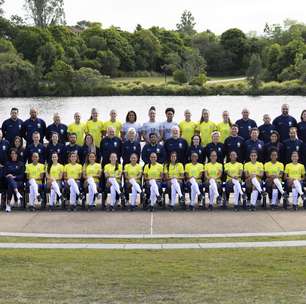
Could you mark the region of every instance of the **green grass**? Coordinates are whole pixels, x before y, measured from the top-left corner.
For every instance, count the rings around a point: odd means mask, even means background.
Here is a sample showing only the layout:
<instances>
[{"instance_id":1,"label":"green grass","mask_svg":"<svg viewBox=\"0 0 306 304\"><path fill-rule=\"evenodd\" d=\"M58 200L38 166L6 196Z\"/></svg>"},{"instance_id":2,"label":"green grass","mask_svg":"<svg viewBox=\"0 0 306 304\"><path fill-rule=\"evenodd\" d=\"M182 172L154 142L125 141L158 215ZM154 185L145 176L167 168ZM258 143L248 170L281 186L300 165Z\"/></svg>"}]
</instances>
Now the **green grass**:
<instances>
[{"instance_id":1,"label":"green grass","mask_svg":"<svg viewBox=\"0 0 306 304\"><path fill-rule=\"evenodd\" d=\"M306 253L304 248L297 248L275 249L266 249L193 250L165 251L124 251L70 250L0 250L0 263L1 267L0 276L0 303L10 304L21 303L130 303L161 303L165 304L190 303L230 304L261 303L287 303L304 304L306 293L306 268L305 263Z\"/></svg>"},{"instance_id":2,"label":"green grass","mask_svg":"<svg viewBox=\"0 0 306 304\"><path fill-rule=\"evenodd\" d=\"M128 244L133 243L142 244L157 244L180 243L206 243L241 242L260 242L277 241L281 241L306 240L306 235L301 235L299 236L288 236L260 237L247 237L211 238L144 238L130 239L95 238L90 238L90 236L87 238L53 238L31 237L0 237L0 243L86 243L109 244Z\"/></svg>"}]
</instances>

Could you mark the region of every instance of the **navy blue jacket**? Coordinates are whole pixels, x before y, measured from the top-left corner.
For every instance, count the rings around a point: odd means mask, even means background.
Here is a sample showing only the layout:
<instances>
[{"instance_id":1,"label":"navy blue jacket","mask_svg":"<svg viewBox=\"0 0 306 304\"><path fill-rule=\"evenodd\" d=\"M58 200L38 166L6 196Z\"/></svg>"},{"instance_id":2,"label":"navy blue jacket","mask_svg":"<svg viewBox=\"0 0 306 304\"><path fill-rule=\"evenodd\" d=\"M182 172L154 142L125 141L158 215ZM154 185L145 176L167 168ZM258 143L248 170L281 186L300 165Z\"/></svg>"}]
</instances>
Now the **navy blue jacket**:
<instances>
[{"instance_id":1,"label":"navy blue jacket","mask_svg":"<svg viewBox=\"0 0 306 304\"><path fill-rule=\"evenodd\" d=\"M304 142L305 144L306 142L306 122L299 122L297 126L298 134L298 138Z\"/></svg>"},{"instance_id":2,"label":"navy blue jacket","mask_svg":"<svg viewBox=\"0 0 306 304\"><path fill-rule=\"evenodd\" d=\"M227 160L229 160L230 154L233 150L234 151L237 153L237 160L240 162L244 162L245 152L245 145L244 140L242 137L238 136L234 137L235 136L229 136L229 137L225 139L224 146L224 151L227 158Z\"/></svg>"},{"instance_id":3,"label":"navy blue jacket","mask_svg":"<svg viewBox=\"0 0 306 304\"><path fill-rule=\"evenodd\" d=\"M63 144L65 144L67 140L67 126L63 124L56 125L55 122L47 127L46 134L46 139L49 141L51 141L52 133L58 133L59 137L59 142Z\"/></svg>"},{"instance_id":4,"label":"navy blue jacket","mask_svg":"<svg viewBox=\"0 0 306 304\"><path fill-rule=\"evenodd\" d=\"M197 146L192 145L188 148L187 155L187 161L188 163L191 162L191 156L193 153L197 153L198 155L198 162L202 164L204 164L206 159L206 152L205 148L201 145Z\"/></svg>"},{"instance_id":5,"label":"navy blue jacket","mask_svg":"<svg viewBox=\"0 0 306 304\"><path fill-rule=\"evenodd\" d=\"M15 178L14 180L18 182L18 181L20 182L24 180L25 174L25 170L24 163L19 161L13 162L15 161L7 161L7 162L4 168L4 176L9 175L7 174L11 174L16 177Z\"/></svg>"},{"instance_id":6,"label":"navy blue jacket","mask_svg":"<svg viewBox=\"0 0 306 304\"><path fill-rule=\"evenodd\" d=\"M291 156L292 152L297 151L299 155L299 161L300 163L304 163L305 158L304 155L305 149L304 145L302 141L298 139L294 140L293 140L288 139L283 142L284 148L284 160L285 164L287 164L291 162Z\"/></svg>"},{"instance_id":7,"label":"navy blue jacket","mask_svg":"<svg viewBox=\"0 0 306 304\"><path fill-rule=\"evenodd\" d=\"M275 143L273 143L269 142L264 145L264 162L269 162L270 160L270 155L272 150L277 150L278 154L278 160L283 163L284 163L284 150L283 144L279 142Z\"/></svg>"},{"instance_id":8,"label":"navy blue jacket","mask_svg":"<svg viewBox=\"0 0 306 304\"><path fill-rule=\"evenodd\" d=\"M257 125L255 121L251 119L246 120L242 119L238 120L236 122L237 126L238 124L239 130L238 135L242 137L245 141L246 140L250 138L250 130L253 128L257 127Z\"/></svg>"},{"instance_id":9,"label":"navy blue jacket","mask_svg":"<svg viewBox=\"0 0 306 304\"><path fill-rule=\"evenodd\" d=\"M263 156L264 148L264 142L258 139L259 140L254 141L251 139L250 139L245 142L245 161L249 161L250 159L250 154L253 150L257 151L258 156L258 160L259 162L263 162L264 160L264 154Z\"/></svg>"},{"instance_id":10,"label":"navy blue jacket","mask_svg":"<svg viewBox=\"0 0 306 304\"><path fill-rule=\"evenodd\" d=\"M10 148L10 144L9 143L6 139L2 139L0 142L0 163L1 165L5 165L6 161L8 160L8 156Z\"/></svg>"},{"instance_id":11,"label":"navy blue jacket","mask_svg":"<svg viewBox=\"0 0 306 304\"><path fill-rule=\"evenodd\" d=\"M85 145L83 145L81 151L81 158L80 160L83 165L86 161L87 156L89 153L91 151L89 146ZM96 156L96 162L100 163L101 157L100 149L96 147L95 149L97 150L95 152Z\"/></svg>"},{"instance_id":12,"label":"navy blue jacket","mask_svg":"<svg viewBox=\"0 0 306 304\"><path fill-rule=\"evenodd\" d=\"M271 124L264 124L260 126L259 127L259 139L263 141L265 144L269 142L270 142L271 133L274 131L275 131L275 127Z\"/></svg>"},{"instance_id":13,"label":"navy blue jacket","mask_svg":"<svg viewBox=\"0 0 306 304\"><path fill-rule=\"evenodd\" d=\"M69 144L64 147L64 164L67 164L68 162L68 158L70 153L75 152L78 156L80 161L81 161L82 155L82 148L78 145L77 144L73 145Z\"/></svg>"},{"instance_id":14,"label":"navy blue jacket","mask_svg":"<svg viewBox=\"0 0 306 304\"><path fill-rule=\"evenodd\" d=\"M225 156L224 147L225 146L221 143L215 144L211 142L206 147L206 154L208 159L209 159L211 152L215 151L217 154L217 162L223 164Z\"/></svg>"},{"instance_id":15,"label":"navy blue jacket","mask_svg":"<svg viewBox=\"0 0 306 304\"><path fill-rule=\"evenodd\" d=\"M188 144L186 140L182 138L174 139L175 138L170 138L165 141L164 145L166 156L166 161L170 161L171 154L172 152L176 152L177 154L177 161L183 164L185 164L187 161L187 156Z\"/></svg>"},{"instance_id":16,"label":"navy blue jacket","mask_svg":"<svg viewBox=\"0 0 306 304\"><path fill-rule=\"evenodd\" d=\"M122 146L122 155L123 163L124 165L130 162L130 156L135 153L138 156L138 160L140 160L141 150L141 146L139 142L140 141L136 141L132 142L128 140L124 142Z\"/></svg>"},{"instance_id":17,"label":"navy blue jacket","mask_svg":"<svg viewBox=\"0 0 306 304\"><path fill-rule=\"evenodd\" d=\"M283 140L289 139L289 129L292 127L297 127L297 122L295 118L289 115L288 116L280 115L273 120L273 125L280 135L280 141L283 142L285 141Z\"/></svg>"},{"instance_id":18,"label":"navy blue jacket","mask_svg":"<svg viewBox=\"0 0 306 304\"><path fill-rule=\"evenodd\" d=\"M33 140L32 139L32 134L36 131L40 133L40 140L42 144L43 142L43 140L46 134L46 125L44 121L42 119L38 118L33 121L32 119L29 119L23 122L22 129L22 134L23 138L27 141L27 145L32 144Z\"/></svg>"},{"instance_id":19,"label":"navy blue jacket","mask_svg":"<svg viewBox=\"0 0 306 304\"><path fill-rule=\"evenodd\" d=\"M162 144L157 144L153 145L150 143L146 143L142 150L142 159L145 164L148 164L150 161L150 157L151 153L156 153L157 155L157 162L162 164L165 162L166 158L164 146L160 145Z\"/></svg>"},{"instance_id":20,"label":"navy blue jacket","mask_svg":"<svg viewBox=\"0 0 306 304\"><path fill-rule=\"evenodd\" d=\"M24 162L32 163L32 154L34 153L38 153L39 157L39 162L43 164L45 163L46 159L46 149L44 145L40 143L36 146L33 144L27 145L24 155Z\"/></svg>"},{"instance_id":21,"label":"navy blue jacket","mask_svg":"<svg viewBox=\"0 0 306 304\"><path fill-rule=\"evenodd\" d=\"M20 119L14 120L10 118L3 122L2 127L3 137L7 140L8 140L12 145L16 136L22 137L22 127L23 121Z\"/></svg>"},{"instance_id":22,"label":"navy blue jacket","mask_svg":"<svg viewBox=\"0 0 306 304\"><path fill-rule=\"evenodd\" d=\"M46 159L49 164L52 160L52 154L56 152L57 153L59 158L58 162L62 164L66 163L65 162L65 147L63 144L59 143L55 145L51 142L47 145L46 150Z\"/></svg>"},{"instance_id":23,"label":"navy blue jacket","mask_svg":"<svg viewBox=\"0 0 306 304\"><path fill-rule=\"evenodd\" d=\"M118 158L119 163L120 161L122 149L122 143L120 138L116 137L111 138L109 137L104 137L100 144L100 151L102 159L102 164L104 168L104 165L109 163L110 162L109 160L110 156L112 153L116 153Z\"/></svg>"}]
</instances>

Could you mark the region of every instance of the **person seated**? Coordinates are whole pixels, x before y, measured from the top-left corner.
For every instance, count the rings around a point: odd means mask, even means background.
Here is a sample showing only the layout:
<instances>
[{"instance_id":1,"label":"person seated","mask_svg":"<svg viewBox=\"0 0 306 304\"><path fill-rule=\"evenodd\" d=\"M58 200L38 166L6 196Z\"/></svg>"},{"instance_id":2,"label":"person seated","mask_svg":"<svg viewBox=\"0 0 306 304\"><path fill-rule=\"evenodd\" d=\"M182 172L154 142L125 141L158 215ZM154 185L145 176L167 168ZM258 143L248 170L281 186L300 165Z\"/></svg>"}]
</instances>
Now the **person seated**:
<instances>
[{"instance_id":1,"label":"person seated","mask_svg":"<svg viewBox=\"0 0 306 304\"><path fill-rule=\"evenodd\" d=\"M191 162L185 165L185 172L187 183L187 187L188 187L191 198L189 206L189 210L194 211L195 211L195 203L197 196L198 198L198 204L204 207L205 209L205 204L203 192L203 182L204 166L203 164L198 162L198 158L199 158L197 153L192 153L191 156Z\"/></svg>"},{"instance_id":2,"label":"person seated","mask_svg":"<svg viewBox=\"0 0 306 304\"><path fill-rule=\"evenodd\" d=\"M52 155L53 153L57 153L59 158L59 161L62 165L65 161L65 145L61 143L59 143L59 134L57 133L52 133L51 136L51 138L46 148L46 157L47 163L50 163L52 160Z\"/></svg>"},{"instance_id":3,"label":"person seated","mask_svg":"<svg viewBox=\"0 0 306 304\"><path fill-rule=\"evenodd\" d=\"M40 133L37 131L35 131L32 136L32 142L31 144L27 144L25 151L25 157L24 162L27 163L25 162L31 163L32 161L32 157L33 153L37 153L39 157L39 161L41 164L45 164L46 150L45 146L40 142Z\"/></svg>"},{"instance_id":4,"label":"person seated","mask_svg":"<svg viewBox=\"0 0 306 304\"><path fill-rule=\"evenodd\" d=\"M204 147L202 146L201 141L201 137L198 135L194 135L191 140L191 144L187 152L187 163L191 162L191 157L192 153L194 153L198 154L198 162L204 164L206 159L206 151Z\"/></svg>"},{"instance_id":5,"label":"person seated","mask_svg":"<svg viewBox=\"0 0 306 304\"><path fill-rule=\"evenodd\" d=\"M9 157L3 169L3 173L4 179L7 185L7 195L6 212L11 212L11 203L12 197L14 197L14 201L18 203L16 204L20 207L22 198L20 191L24 191L24 163L18 160L18 156L16 148L12 148L9 153Z\"/></svg>"},{"instance_id":6,"label":"person seated","mask_svg":"<svg viewBox=\"0 0 306 304\"><path fill-rule=\"evenodd\" d=\"M106 182L106 189L110 191L111 200L110 201L109 211L115 211L118 200L117 197L119 196L121 199L121 204L124 209L125 205L125 197L123 192L122 191L121 182L122 184L122 165L118 162L118 158L116 153L110 153L109 163L105 165L104 170L104 174Z\"/></svg>"},{"instance_id":7,"label":"person seated","mask_svg":"<svg viewBox=\"0 0 306 304\"><path fill-rule=\"evenodd\" d=\"M145 144L142 150L141 157L144 163L147 164L150 162L150 156L153 152L154 153L157 155L157 162L160 163L164 163L166 158L164 146L158 143L158 135L155 133L151 133L148 135L149 141L149 142Z\"/></svg>"},{"instance_id":8,"label":"person seated","mask_svg":"<svg viewBox=\"0 0 306 304\"><path fill-rule=\"evenodd\" d=\"M215 151L217 155L217 162L223 164L225 156L224 150L224 146L220 141L220 133L219 131L215 131L211 134L212 142L207 145L206 148L205 147L207 157L210 155L212 151Z\"/></svg>"},{"instance_id":9,"label":"person seated","mask_svg":"<svg viewBox=\"0 0 306 304\"><path fill-rule=\"evenodd\" d=\"M129 194L131 191L130 211L134 211L136 207L137 195L140 194L142 203L143 201L143 193L141 187L142 170L142 166L138 163L138 156L136 153L132 153L130 157L130 161L129 163L124 165L124 180L126 199L128 203L129 199Z\"/></svg>"},{"instance_id":10,"label":"person seated","mask_svg":"<svg viewBox=\"0 0 306 304\"><path fill-rule=\"evenodd\" d=\"M35 206L39 203L43 201L45 203L44 181L45 173L45 167L43 164L39 163L39 157L38 153L33 153L32 156L32 162L26 165L26 169L25 171L28 184L29 188L29 211L33 211L37 210Z\"/></svg>"},{"instance_id":11,"label":"person seated","mask_svg":"<svg viewBox=\"0 0 306 304\"><path fill-rule=\"evenodd\" d=\"M234 191L234 211L239 211L240 206L239 204L241 197L243 200L243 204L245 207L246 203L246 196L242 188L242 186L243 164L237 161L237 154L234 150L230 154L230 161L228 162L224 165L224 169L226 176L226 198L227 202L229 201L230 193Z\"/></svg>"},{"instance_id":12,"label":"person seated","mask_svg":"<svg viewBox=\"0 0 306 304\"><path fill-rule=\"evenodd\" d=\"M83 177L85 181L84 182L84 189L88 189L89 199L89 210L94 210L96 206L95 207L95 202L96 200L99 196L99 192L98 192L100 180L102 172L101 164L96 162L96 155L94 152L90 152L86 158L87 160L83 167Z\"/></svg>"},{"instance_id":13,"label":"person seated","mask_svg":"<svg viewBox=\"0 0 306 304\"><path fill-rule=\"evenodd\" d=\"M297 210L298 208L298 199L300 195L303 201L303 206L305 210L306 208L306 196L303 190L303 183L305 176L305 166L300 163L299 162L299 155L297 151L293 151L291 155L291 163L287 164L285 168L285 174L286 186L288 190L288 191L292 191L293 201L293 210Z\"/></svg>"},{"instance_id":14,"label":"person seated","mask_svg":"<svg viewBox=\"0 0 306 304\"><path fill-rule=\"evenodd\" d=\"M66 183L66 188L68 188L70 193L69 199L70 209L72 211L76 211L77 209L78 201L82 198L81 191L82 165L78 163L78 154L75 152L71 152L68 157L68 161L70 161L64 167L64 179Z\"/></svg>"},{"instance_id":15,"label":"person seated","mask_svg":"<svg viewBox=\"0 0 306 304\"><path fill-rule=\"evenodd\" d=\"M223 172L223 166L222 164L217 162L217 153L216 151L212 151L209 156L210 162L206 164L205 163L204 171L206 183L205 182L206 190L209 194L209 210L213 210L213 206L215 201L216 198L217 200L218 206L219 204L220 206L222 193L221 192L221 179Z\"/></svg>"},{"instance_id":16,"label":"person seated","mask_svg":"<svg viewBox=\"0 0 306 304\"><path fill-rule=\"evenodd\" d=\"M162 203L162 201L160 193L161 189L161 184L163 177L163 165L157 162L157 157L156 153L151 153L150 157L150 161L148 165L147 163L144 168L144 176L146 193L147 199L149 196L148 206L149 204L149 209L152 213L155 209L156 204L157 202L160 206Z\"/></svg>"},{"instance_id":17,"label":"person seated","mask_svg":"<svg viewBox=\"0 0 306 304\"><path fill-rule=\"evenodd\" d=\"M264 164L264 169L266 177L266 188L268 193L271 200L271 209L276 209L278 201L279 195L283 196L284 200L284 207L288 206L287 205L288 194L284 191L283 186L281 181L282 181L284 173L284 165L280 162L278 160L278 154L277 150L272 150L270 156L271 161Z\"/></svg>"},{"instance_id":18,"label":"person seated","mask_svg":"<svg viewBox=\"0 0 306 304\"><path fill-rule=\"evenodd\" d=\"M63 204L63 199L61 189L62 191L62 184L64 172L64 167L63 165L59 163L59 157L57 153L53 152L51 156L51 161L48 163L46 172L47 184L48 189L50 189L50 195L49 206L51 211L53 211L55 207L56 200L56 198L58 203L59 207L64 207Z\"/></svg>"},{"instance_id":19,"label":"person seated","mask_svg":"<svg viewBox=\"0 0 306 304\"><path fill-rule=\"evenodd\" d=\"M258 196L260 193L264 197L266 193L263 191L261 182L264 174L264 167L262 163L257 161L258 157L257 151L251 151L250 156L250 161L244 164L244 170L246 186L246 190L250 198L251 207L250 211L256 211L256 207Z\"/></svg>"},{"instance_id":20,"label":"person seated","mask_svg":"<svg viewBox=\"0 0 306 304\"><path fill-rule=\"evenodd\" d=\"M169 194L170 200L169 208L173 212L176 204L176 198L178 194L180 206L184 207L185 209L185 200L183 192L184 167L182 163L178 162L177 158L177 154L174 150L170 155L170 159L169 163L165 164L164 167L164 174L165 180L167 183L167 189Z\"/></svg>"}]
</instances>

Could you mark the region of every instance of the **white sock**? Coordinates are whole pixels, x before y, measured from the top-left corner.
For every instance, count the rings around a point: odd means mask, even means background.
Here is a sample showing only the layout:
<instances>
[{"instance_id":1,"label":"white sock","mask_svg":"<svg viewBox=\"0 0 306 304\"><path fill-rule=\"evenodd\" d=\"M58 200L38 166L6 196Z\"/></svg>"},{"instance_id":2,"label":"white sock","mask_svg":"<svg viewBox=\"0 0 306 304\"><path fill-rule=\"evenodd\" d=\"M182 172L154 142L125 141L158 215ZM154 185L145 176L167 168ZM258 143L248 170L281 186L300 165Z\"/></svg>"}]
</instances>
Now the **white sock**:
<instances>
[{"instance_id":1,"label":"white sock","mask_svg":"<svg viewBox=\"0 0 306 304\"><path fill-rule=\"evenodd\" d=\"M138 191L137 191L136 187L132 186L131 199L131 206L135 206L136 205L137 195Z\"/></svg>"},{"instance_id":2,"label":"white sock","mask_svg":"<svg viewBox=\"0 0 306 304\"><path fill-rule=\"evenodd\" d=\"M256 177L253 177L251 181L253 185L258 191L260 193L263 191L259 182Z\"/></svg>"},{"instance_id":3,"label":"white sock","mask_svg":"<svg viewBox=\"0 0 306 304\"><path fill-rule=\"evenodd\" d=\"M252 206L256 206L256 204L258 196L258 192L257 190L253 190L251 194L251 204Z\"/></svg>"},{"instance_id":4,"label":"white sock","mask_svg":"<svg viewBox=\"0 0 306 304\"><path fill-rule=\"evenodd\" d=\"M239 199L240 191L237 185L238 184L234 184L233 188L234 192L234 204L236 207L239 203ZM241 190L241 185L240 188ZM240 186L240 183L239 184Z\"/></svg>"},{"instance_id":5,"label":"white sock","mask_svg":"<svg viewBox=\"0 0 306 304\"><path fill-rule=\"evenodd\" d=\"M79 188L75 180L70 178L69 180L68 178L68 184L70 188L70 203L71 205L75 205L76 203L76 196L81 194L80 193Z\"/></svg>"},{"instance_id":6,"label":"white sock","mask_svg":"<svg viewBox=\"0 0 306 304\"><path fill-rule=\"evenodd\" d=\"M159 196L160 195L157 183L156 184L156 180L153 180L153 179L149 181L149 183L151 187L151 192L153 191L155 195L155 196Z\"/></svg>"},{"instance_id":7,"label":"white sock","mask_svg":"<svg viewBox=\"0 0 306 304\"><path fill-rule=\"evenodd\" d=\"M215 192L212 186L210 184L209 189L209 204L211 205L215 204L214 203Z\"/></svg>"},{"instance_id":8,"label":"white sock","mask_svg":"<svg viewBox=\"0 0 306 304\"><path fill-rule=\"evenodd\" d=\"M193 188L197 195L200 195L201 194L198 183L196 181L194 177L193 177L189 180L191 184L191 188Z\"/></svg>"},{"instance_id":9,"label":"white sock","mask_svg":"<svg viewBox=\"0 0 306 304\"><path fill-rule=\"evenodd\" d=\"M50 199L49 204L50 206L54 206L55 204L56 197L56 193L51 187L50 194Z\"/></svg>"},{"instance_id":10,"label":"white sock","mask_svg":"<svg viewBox=\"0 0 306 304\"><path fill-rule=\"evenodd\" d=\"M302 187L300 181L296 180L294 180L293 183L295 188L300 195L303 195L303 192Z\"/></svg>"},{"instance_id":11,"label":"white sock","mask_svg":"<svg viewBox=\"0 0 306 304\"><path fill-rule=\"evenodd\" d=\"M274 207L277 203L278 195L279 192L278 189L273 189L272 192L272 202L271 202Z\"/></svg>"},{"instance_id":12,"label":"white sock","mask_svg":"<svg viewBox=\"0 0 306 304\"><path fill-rule=\"evenodd\" d=\"M111 206L114 207L116 203L116 197L117 193L116 188L114 185L111 185L110 190L111 202Z\"/></svg>"}]
</instances>

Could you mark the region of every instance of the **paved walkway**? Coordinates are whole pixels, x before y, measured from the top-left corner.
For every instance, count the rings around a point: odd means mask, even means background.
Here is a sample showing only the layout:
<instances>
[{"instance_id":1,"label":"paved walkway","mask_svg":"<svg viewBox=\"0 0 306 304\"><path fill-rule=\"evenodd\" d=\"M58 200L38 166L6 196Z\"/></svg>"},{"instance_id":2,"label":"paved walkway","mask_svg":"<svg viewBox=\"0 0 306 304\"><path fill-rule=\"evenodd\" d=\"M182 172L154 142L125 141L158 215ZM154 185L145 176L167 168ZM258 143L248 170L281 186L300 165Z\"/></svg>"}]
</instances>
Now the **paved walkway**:
<instances>
[{"instance_id":1,"label":"paved walkway","mask_svg":"<svg viewBox=\"0 0 306 304\"><path fill-rule=\"evenodd\" d=\"M206 211L192 212L171 212L163 211L154 213L144 212L117 212L111 213L98 211L94 212L40 212L34 213L17 211L10 214L0 213L0 235L17 234L41 234L75 237L83 236L90 237L167 237L179 236L181 237L222 236L234 236L277 235L306 234L306 212L302 210L296 212L280 210L281 211L258 211L254 213L243 211L236 213L230 211L216 210L210 213Z\"/></svg>"},{"instance_id":2,"label":"paved walkway","mask_svg":"<svg viewBox=\"0 0 306 304\"><path fill-rule=\"evenodd\" d=\"M107 250L167 250L190 249L227 249L250 248L271 248L282 247L280 248L289 247L306 247L306 241L273 241L271 242L249 242L215 243L196 243L174 244L83 244L79 243L73 244L49 243L0 243L0 249L84 249Z\"/></svg>"}]
</instances>

